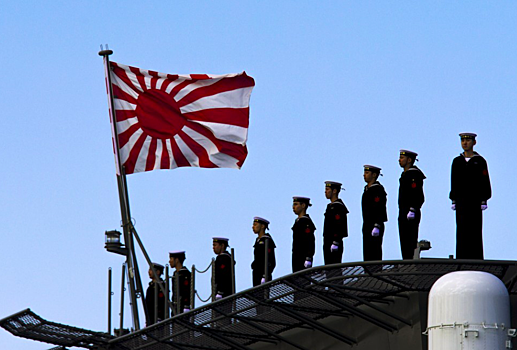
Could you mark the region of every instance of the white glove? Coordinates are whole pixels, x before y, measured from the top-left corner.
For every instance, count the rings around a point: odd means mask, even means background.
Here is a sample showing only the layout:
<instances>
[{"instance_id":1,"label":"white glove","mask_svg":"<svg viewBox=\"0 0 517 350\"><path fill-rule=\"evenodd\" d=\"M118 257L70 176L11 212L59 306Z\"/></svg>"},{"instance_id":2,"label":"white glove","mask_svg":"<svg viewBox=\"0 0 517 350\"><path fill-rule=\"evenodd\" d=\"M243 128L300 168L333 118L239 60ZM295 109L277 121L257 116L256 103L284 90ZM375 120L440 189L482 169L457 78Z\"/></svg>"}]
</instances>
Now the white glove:
<instances>
[{"instance_id":1,"label":"white glove","mask_svg":"<svg viewBox=\"0 0 517 350\"><path fill-rule=\"evenodd\" d=\"M333 242L333 243L330 248L331 253L338 250L339 248L339 246L335 243L337 242Z\"/></svg>"},{"instance_id":2,"label":"white glove","mask_svg":"<svg viewBox=\"0 0 517 350\"><path fill-rule=\"evenodd\" d=\"M267 281L266 280L264 276L261 280L261 284L263 284Z\"/></svg>"},{"instance_id":3,"label":"white glove","mask_svg":"<svg viewBox=\"0 0 517 350\"><path fill-rule=\"evenodd\" d=\"M482 212L483 211L487 209L488 205L487 207L487 204L482 204L481 207Z\"/></svg>"},{"instance_id":4,"label":"white glove","mask_svg":"<svg viewBox=\"0 0 517 350\"><path fill-rule=\"evenodd\" d=\"M221 294L217 293L215 297L216 300L222 299L223 297Z\"/></svg>"},{"instance_id":5,"label":"white glove","mask_svg":"<svg viewBox=\"0 0 517 350\"><path fill-rule=\"evenodd\" d=\"M313 267L312 266L312 262L308 260L307 259L304 263L304 267L307 268Z\"/></svg>"},{"instance_id":6,"label":"white glove","mask_svg":"<svg viewBox=\"0 0 517 350\"><path fill-rule=\"evenodd\" d=\"M410 210L407 215L407 220L414 220L415 218L415 212L412 210Z\"/></svg>"},{"instance_id":7,"label":"white glove","mask_svg":"<svg viewBox=\"0 0 517 350\"><path fill-rule=\"evenodd\" d=\"M451 208L454 212L456 209L456 205L454 202L451 206Z\"/></svg>"},{"instance_id":8,"label":"white glove","mask_svg":"<svg viewBox=\"0 0 517 350\"><path fill-rule=\"evenodd\" d=\"M374 237L378 237L380 233L380 231L378 227L374 227L371 234Z\"/></svg>"},{"instance_id":9,"label":"white glove","mask_svg":"<svg viewBox=\"0 0 517 350\"><path fill-rule=\"evenodd\" d=\"M184 308L183 311L185 313L190 311L190 309L188 308Z\"/></svg>"}]
</instances>

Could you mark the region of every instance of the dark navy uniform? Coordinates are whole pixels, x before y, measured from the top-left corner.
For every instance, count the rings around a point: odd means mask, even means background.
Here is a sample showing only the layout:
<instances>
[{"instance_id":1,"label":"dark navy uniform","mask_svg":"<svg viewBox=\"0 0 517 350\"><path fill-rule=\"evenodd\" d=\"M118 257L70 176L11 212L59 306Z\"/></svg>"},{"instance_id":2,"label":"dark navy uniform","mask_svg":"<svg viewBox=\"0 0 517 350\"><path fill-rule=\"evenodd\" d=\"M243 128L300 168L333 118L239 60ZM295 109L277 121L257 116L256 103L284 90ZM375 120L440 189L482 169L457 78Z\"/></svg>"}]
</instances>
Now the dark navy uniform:
<instances>
[{"instance_id":1,"label":"dark navy uniform","mask_svg":"<svg viewBox=\"0 0 517 350\"><path fill-rule=\"evenodd\" d=\"M275 254L274 250L276 247L274 241L268 233L266 233L261 237L256 239L254 246L254 260L251 265L253 272L253 286L261 285L261 278L266 277L266 281L272 280L272 273L276 265ZM265 241L269 239L268 246L268 276L265 276Z\"/></svg>"},{"instance_id":2,"label":"dark navy uniform","mask_svg":"<svg viewBox=\"0 0 517 350\"><path fill-rule=\"evenodd\" d=\"M456 238L457 242L456 249L456 258L461 259L483 259L482 220L482 214L481 205L486 203L491 197L491 188L487 163L485 159L475 151L473 157L467 161L463 153L453 160L451 172L451 185L450 198L455 205L457 229Z\"/></svg>"},{"instance_id":3,"label":"dark navy uniform","mask_svg":"<svg viewBox=\"0 0 517 350\"><path fill-rule=\"evenodd\" d=\"M308 214L305 215L296 219L292 228L293 232L292 261L292 271L295 272L305 269L304 265L305 261L309 261L312 263L315 250L315 237L314 232L316 228L313 222Z\"/></svg>"},{"instance_id":4,"label":"dark navy uniform","mask_svg":"<svg viewBox=\"0 0 517 350\"><path fill-rule=\"evenodd\" d=\"M157 294L157 322L165 319L165 296L158 284L159 282L165 291L164 283L162 279L157 283L154 281L150 282L146 292L145 299L146 307L147 311L146 316L146 325L149 326L154 324L155 316L155 297ZM155 293L155 288L157 290Z\"/></svg>"},{"instance_id":5,"label":"dark navy uniform","mask_svg":"<svg viewBox=\"0 0 517 350\"><path fill-rule=\"evenodd\" d=\"M403 259L413 259L414 255L414 251L417 246L419 225L421 218L421 208L424 202L423 182L426 177L420 169L413 165L406 171L402 173L399 182L399 199L398 197L399 212L398 221L401 250ZM408 219L408 214L410 211L414 212L414 219ZM409 156L414 158L415 156Z\"/></svg>"},{"instance_id":6,"label":"dark navy uniform","mask_svg":"<svg viewBox=\"0 0 517 350\"><path fill-rule=\"evenodd\" d=\"M384 224L387 220L387 211L386 209L387 195L383 187L377 180L371 187L365 186L362 198L362 205L363 225L362 229L363 237L363 256L365 261L378 260L382 260L382 245L384 230ZM372 236L372 231L375 227L379 227L379 236L375 237Z\"/></svg>"},{"instance_id":7,"label":"dark navy uniform","mask_svg":"<svg viewBox=\"0 0 517 350\"><path fill-rule=\"evenodd\" d=\"M179 271L175 271L173 275L172 283L172 287L174 298L173 298L176 307L179 301L180 310L181 314L185 308L190 309L191 301L190 295L191 289L191 273L186 267L182 267ZM178 276L179 284L178 288L176 288L176 276ZM179 290L179 295L176 296L176 294Z\"/></svg>"},{"instance_id":8,"label":"dark navy uniform","mask_svg":"<svg viewBox=\"0 0 517 350\"><path fill-rule=\"evenodd\" d=\"M342 262L342 256L344 249L342 238L348 237L347 220L347 215L349 212L346 206L341 199L338 198L337 200L327 205L327 207L324 215L323 244L324 260L325 264L333 264ZM331 252L332 243L338 246L338 250Z\"/></svg>"},{"instance_id":9,"label":"dark navy uniform","mask_svg":"<svg viewBox=\"0 0 517 350\"><path fill-rule=\"evenodd\" d=\"M215 264L215 287L216 293L224 297L228 296L232 294L232 265L231 267L232 261L231 256L226 250L216 257Z\"/></svg>"}]
</instances>

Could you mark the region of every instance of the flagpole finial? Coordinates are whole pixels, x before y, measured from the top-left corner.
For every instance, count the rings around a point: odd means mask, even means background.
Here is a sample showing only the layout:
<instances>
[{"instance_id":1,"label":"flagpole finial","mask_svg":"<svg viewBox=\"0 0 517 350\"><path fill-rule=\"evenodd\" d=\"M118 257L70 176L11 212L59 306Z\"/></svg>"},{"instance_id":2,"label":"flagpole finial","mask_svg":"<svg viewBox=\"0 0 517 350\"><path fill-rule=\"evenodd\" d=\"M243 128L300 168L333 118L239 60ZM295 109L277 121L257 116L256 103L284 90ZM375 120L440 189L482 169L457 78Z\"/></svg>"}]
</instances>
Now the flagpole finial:
<instances>
[{"instance_id":1,"label":"flagpole finial","mask_svg":"<svg viewBox=\"0 0 517 350\"><path fill-rule=\"evenodd\" d=\"M109 49L108 44L106 44L106 49L104 50L102 43L100 46L101 49L102 50L97 53L101 56L110 56L112 53L113 55L113 51Z\"/></svg>"}]
</instances>

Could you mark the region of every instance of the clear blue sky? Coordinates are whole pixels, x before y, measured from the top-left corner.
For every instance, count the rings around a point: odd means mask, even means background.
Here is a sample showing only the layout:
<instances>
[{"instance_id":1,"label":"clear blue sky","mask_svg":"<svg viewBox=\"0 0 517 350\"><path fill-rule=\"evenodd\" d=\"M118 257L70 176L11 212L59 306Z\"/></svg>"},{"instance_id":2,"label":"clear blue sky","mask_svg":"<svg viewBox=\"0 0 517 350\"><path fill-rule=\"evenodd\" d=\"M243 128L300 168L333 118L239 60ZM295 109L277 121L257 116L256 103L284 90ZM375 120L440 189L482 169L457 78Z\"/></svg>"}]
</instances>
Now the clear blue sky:
<instances>
[{"instance_id":1,"label":"clear blue sky","mask_svg":"<svg viewBox=\"0 0 517 350\"><path fill-rule=\"evenodd\" d=\"M360 1L204 1L175 2L85 1L2 1L0 15L0 65L2 80L0 98L3 174L1 183L0 318L28 307L49 320L94 330L107 330L107 267L114 268L114 315L118 314L121 257L104 251L104 231L119 228L120 217L102 60L97 54L100 44L109 44L116 62L172 74L204 73L217 74L245 71L257 81L250 103L249 154L242 170L189 168L135 174L128 177L132 217L153 261L167 262L169 250L187 250L187 264L205 268L212 257L211 236L228 236L236 251L238 291L251 287L252 217L263 216L271 220L271 233L278 247L276 277L291 273L292 209L292 195L310 196L314 204L309 211L317 227L316 265L322 264L322 226L325 207L324 180L342 181L346 190L340 195L349 208L349 237L345 242L344 263L362 260L360 201L363 189L363 163L383 167L382 182L388 192L388 217L384 246L385 259L400 259L397 224L398 150L403 147L420 153L419 166L427 176L420 238L430 239L434 248L424 256L445 257L455 252L455 219L448 200L451 160L461 152L458 132L478 132L477 151L487 159L494 192L484 216L485 257L489 259L516 259L514 230L517 165L515 159L517 63L517 3L509 1ZM21 350L46 349L52 346L17 338L0 329L0 348ZM196 282L202 298L209 295L209 275L204 275ZM147 285L145 261L140 257L143 280Z\"/></svg>"}]
</instances>

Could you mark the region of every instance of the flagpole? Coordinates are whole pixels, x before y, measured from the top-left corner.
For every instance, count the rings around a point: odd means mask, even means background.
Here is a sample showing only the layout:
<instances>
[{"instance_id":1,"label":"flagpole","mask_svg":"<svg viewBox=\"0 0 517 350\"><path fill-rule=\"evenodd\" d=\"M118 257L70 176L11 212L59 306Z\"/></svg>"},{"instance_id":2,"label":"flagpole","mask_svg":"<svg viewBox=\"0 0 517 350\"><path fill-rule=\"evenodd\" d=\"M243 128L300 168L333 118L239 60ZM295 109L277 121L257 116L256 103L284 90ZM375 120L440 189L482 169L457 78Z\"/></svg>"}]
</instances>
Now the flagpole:
<instances>
[{"instance_id":1,"label":"flagpole","mask_svg":"<svg viewBox=\"0 0 517 350\"><path fill-rule=\"evenodd\" d=\"M130 289L131 306L134 328L139 331L140 325L138 314L137 297L137 293L143 294L140 277L138 269L132 236L130 211L126 177L123 167L120 160L119 149L119 143L115 115L114 100L113 96L110 69L110 65L109 56L114 52L106 47L106 50L101 50L98 54L103 57L105 70L106 84L108 94L110 122L111 122L114 147L117 176L117 181L122 221L122 225L124 234L124 238L128 252L126 259L128 266L128 277Z\"/></svg>"}]
</instances>

